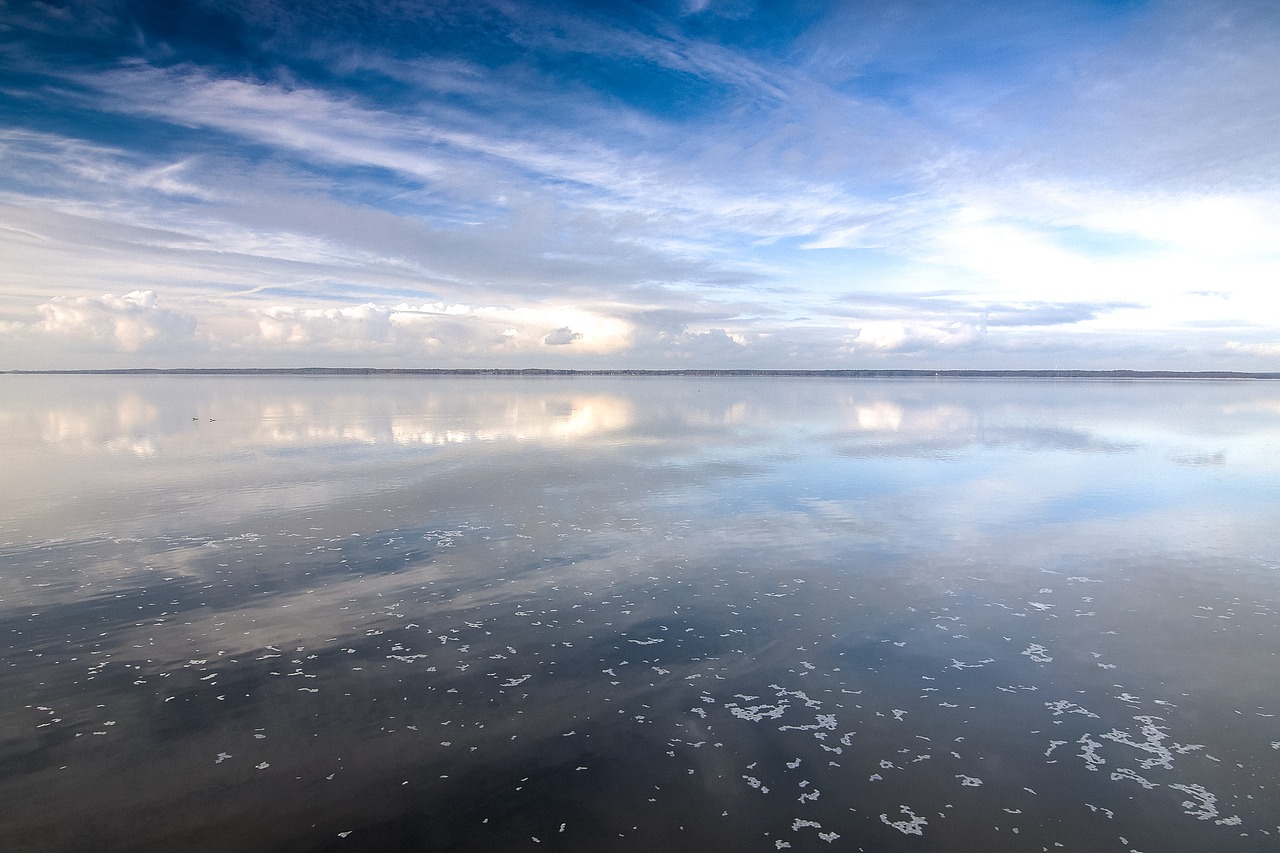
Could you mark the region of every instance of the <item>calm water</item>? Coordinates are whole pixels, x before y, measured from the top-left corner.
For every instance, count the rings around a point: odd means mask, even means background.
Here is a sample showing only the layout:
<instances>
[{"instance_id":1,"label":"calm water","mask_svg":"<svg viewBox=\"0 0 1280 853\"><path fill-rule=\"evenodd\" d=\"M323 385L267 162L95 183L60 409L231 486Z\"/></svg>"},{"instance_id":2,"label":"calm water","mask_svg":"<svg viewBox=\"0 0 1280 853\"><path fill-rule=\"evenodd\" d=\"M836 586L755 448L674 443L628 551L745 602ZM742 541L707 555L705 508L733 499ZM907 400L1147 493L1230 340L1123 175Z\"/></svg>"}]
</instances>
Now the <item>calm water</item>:
<instances>
[{"instance_id":1,"label":"calm water","mask_svg":"<svg viewBox=\"0 0 1280 853\"><path fill-rule=\"evenodd\" d=\"M0 846L7 850L454 850L1277 851L1280 839L1280 383L770 380L766 379L141 378L0 376Z\"/></svg>"}]
</instances>

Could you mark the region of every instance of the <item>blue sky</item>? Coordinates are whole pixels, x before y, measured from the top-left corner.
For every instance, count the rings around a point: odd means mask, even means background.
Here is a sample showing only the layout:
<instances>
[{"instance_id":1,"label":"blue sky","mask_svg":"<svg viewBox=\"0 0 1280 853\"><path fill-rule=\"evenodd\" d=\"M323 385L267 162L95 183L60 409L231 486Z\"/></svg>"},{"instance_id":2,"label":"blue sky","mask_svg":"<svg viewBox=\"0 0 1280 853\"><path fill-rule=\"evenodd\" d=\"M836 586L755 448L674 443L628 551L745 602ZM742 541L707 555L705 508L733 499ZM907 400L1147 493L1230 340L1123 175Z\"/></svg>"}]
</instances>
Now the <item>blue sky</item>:
<instances>
[{"instance_id":1,"label":"blue sky","mask_svg":"<svg viewBox=\"0 0 1280 853\"><path fill-rule=\"evenodd\" d=\"M642 2L166 2L0 2L0 368L358 365L397 367L785 367L1280 369L1280 6L1272 2Z\"/></svg>"}]
</instances>

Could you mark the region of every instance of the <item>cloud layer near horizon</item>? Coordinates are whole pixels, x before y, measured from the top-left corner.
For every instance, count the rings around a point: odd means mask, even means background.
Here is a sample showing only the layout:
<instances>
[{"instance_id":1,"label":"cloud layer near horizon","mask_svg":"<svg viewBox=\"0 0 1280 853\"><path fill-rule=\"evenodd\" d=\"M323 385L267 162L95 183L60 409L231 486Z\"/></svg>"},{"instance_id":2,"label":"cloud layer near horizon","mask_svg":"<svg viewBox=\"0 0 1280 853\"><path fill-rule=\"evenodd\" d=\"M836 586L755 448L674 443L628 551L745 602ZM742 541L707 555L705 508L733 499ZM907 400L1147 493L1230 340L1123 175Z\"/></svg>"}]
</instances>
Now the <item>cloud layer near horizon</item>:
<instances>
[{"instance_id":1,"label":"cloud layer near horizon","mask_svg":"<svg viewBox=\"0 0 1280 853\"><path fill-rule=\"evenodd\" d=\"M369 365L374 366L803 367L1276 369L1280 343L1280 54L1280 11L1271 2L991 3L644 3L607 10L571 3L273 3L82 0L61 5L9 2L0 43L0 367Z\"/></svg>"}]
</instances>

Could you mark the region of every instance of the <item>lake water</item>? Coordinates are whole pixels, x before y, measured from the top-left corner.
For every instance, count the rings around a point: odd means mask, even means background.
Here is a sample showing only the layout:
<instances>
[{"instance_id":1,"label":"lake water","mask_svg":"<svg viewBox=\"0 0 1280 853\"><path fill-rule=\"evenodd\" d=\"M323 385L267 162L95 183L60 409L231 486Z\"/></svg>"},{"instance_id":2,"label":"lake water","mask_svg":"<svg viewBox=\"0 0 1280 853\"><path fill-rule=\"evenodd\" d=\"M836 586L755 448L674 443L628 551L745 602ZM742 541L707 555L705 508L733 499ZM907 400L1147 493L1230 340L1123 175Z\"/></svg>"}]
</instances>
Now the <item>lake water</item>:
<instances>
[{"instance_id":1,"label":"lake water","mask_svg":"<svg viewBox=\"0 0 1280 853\"><path fill-rule=\"evenodd\" d=\"M536 851L1272 851L1280 849L1280 382L894 381L752 378L0 377L0 847L12 851Z\"/></svg>"}]
</instances>

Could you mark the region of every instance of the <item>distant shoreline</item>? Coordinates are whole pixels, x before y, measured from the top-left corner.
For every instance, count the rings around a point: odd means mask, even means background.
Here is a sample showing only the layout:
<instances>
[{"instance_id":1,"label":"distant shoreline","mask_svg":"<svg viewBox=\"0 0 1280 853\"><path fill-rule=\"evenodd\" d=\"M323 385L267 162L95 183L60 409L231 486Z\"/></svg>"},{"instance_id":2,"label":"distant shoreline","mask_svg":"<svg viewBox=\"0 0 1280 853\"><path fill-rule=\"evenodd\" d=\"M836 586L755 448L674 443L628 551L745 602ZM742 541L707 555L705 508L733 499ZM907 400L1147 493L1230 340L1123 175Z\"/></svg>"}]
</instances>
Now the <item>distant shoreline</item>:
<instances>
[{"instance_id":1,"label":"distant shoreline","mask_svg":"<svg viewBox=\"0 0 1280 853\"><path fill-rule=\"evenodd\" d=\"M313 376L351 377L362 376L561 377L813 377L863 379L963 379L972 378L1150 380L1198 380L1212 379L1235 380L1280 380L1280 372L1103 370L964 370L877 369L587 369L507 368L350 368L302 367L298 368L164 368L45 370L5 370L0 374L19 375L202 376Z\"/></svg>"}]
</instances>

